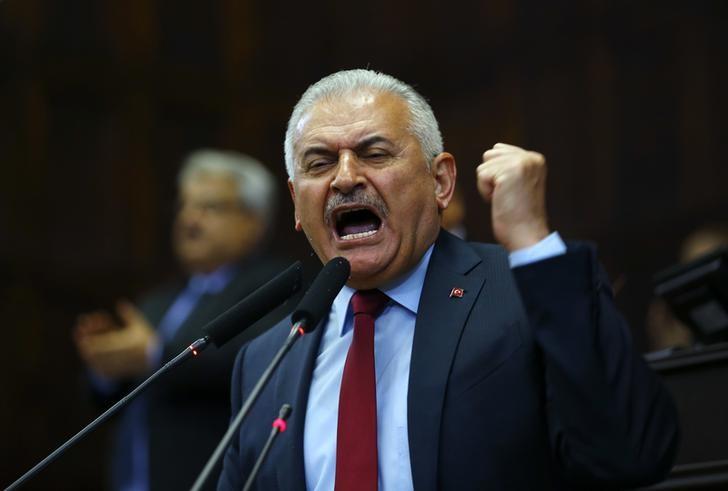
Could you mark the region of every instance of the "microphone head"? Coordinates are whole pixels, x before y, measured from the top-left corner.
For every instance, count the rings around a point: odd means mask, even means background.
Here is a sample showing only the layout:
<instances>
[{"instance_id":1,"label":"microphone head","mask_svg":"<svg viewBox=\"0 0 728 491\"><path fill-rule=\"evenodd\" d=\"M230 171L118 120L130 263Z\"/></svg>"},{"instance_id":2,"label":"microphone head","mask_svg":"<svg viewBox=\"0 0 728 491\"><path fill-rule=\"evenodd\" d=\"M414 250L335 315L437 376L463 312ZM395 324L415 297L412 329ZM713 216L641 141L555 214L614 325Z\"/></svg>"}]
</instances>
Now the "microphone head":
<instances>
[{"instance_id":1,"label":"microphone head","mask_svg":"<svg viewBox=\"0 0 728 491\"><path fill-rule=\"evenodd\" d=\"M218 348L240 333L273 310L298 291L302 284L302 263L298 260L281 273L263 285L219 316L202 329Z\"/></svg>"},{"instance_id":2,"label":"microphone head","mask_svg":"<svg viewBox=\"0 0 728 491\"><path fill-rule=\"evenodd\" d=\"M317 276L292 315L293 324L301 322L301 327L305 332L309 332L315 328L323 317L327 314L335 298L350 276L350 264L344 257L336 257L328 262Z\"/></svg>"},{"instance_id":3,"label":"microphone head","mask_svg":"<svg viewBox=\"0 0 728 491\"><path fill-rule=\"evenodd\" d=\"M278 417L283 420L287 420L290 415L292 411L292 409L291 405L287 404L283 404L279 411L279 413Z\"/></svg>"}]
</instances>

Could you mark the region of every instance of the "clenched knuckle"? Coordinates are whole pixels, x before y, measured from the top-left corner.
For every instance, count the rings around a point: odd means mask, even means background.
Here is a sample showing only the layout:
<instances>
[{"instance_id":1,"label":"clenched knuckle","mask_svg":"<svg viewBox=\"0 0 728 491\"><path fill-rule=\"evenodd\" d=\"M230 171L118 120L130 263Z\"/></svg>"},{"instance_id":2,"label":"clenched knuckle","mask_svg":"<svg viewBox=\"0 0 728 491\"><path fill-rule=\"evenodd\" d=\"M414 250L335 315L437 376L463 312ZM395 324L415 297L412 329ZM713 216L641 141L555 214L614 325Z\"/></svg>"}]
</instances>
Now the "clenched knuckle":
<instances>
[{"instance_id":1,"label":"clenched knuckle","mask_svg":"<svg viewBox=\"0 0 728 491\"><path fill-rule=\"evenodd\" d=\"M529 154L530 158L534 165L541 166L545 165L546 160L544 155L538 152L531 151Z\"/></svg>"}]
</instances>

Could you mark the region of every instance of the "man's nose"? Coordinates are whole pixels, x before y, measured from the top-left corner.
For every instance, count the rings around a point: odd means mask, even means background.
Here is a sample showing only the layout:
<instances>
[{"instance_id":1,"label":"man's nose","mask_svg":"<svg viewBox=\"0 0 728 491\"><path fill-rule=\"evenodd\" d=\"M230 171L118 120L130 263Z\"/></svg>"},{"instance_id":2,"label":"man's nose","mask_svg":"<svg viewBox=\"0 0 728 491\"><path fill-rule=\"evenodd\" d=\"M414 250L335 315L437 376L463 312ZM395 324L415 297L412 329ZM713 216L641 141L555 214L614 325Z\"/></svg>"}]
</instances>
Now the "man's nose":
<instances>
[{"instance_id":1,"label":"man's nose","mask_svg":"<svg viewBox=\"0 0 728 491\"><path fill-rule=\"evenodd\" d=\"M359 161L355 153L349 150L345 150L340 153L339 158L336 175L331 183L331 188L345 194L352 192L358 186L363 186L366 179L362 172Z\"/></svg>"},{"instance_id":2,"label":"man's nose","mask_svg":"<svg viewBox=\"0 0 728 491\"><path fill-rule=\"evenodd\" d=\"M178 222L185 224L189 224L198 222L203 219L204 211L200 206L196 206L190 203L184 203L179 207L176 218Z\"/></svg>"}]
</instances>

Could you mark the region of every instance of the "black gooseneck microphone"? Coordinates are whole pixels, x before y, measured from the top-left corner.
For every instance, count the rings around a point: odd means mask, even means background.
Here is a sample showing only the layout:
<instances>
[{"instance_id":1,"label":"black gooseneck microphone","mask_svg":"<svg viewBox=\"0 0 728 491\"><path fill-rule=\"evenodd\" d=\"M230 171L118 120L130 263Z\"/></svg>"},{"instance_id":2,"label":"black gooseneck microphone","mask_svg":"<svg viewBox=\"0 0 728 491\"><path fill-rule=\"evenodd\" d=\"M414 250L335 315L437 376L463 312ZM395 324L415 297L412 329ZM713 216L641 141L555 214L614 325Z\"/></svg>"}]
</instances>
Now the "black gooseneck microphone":
<instances>
[{"instance_id":1,"label":"black gooseneck microphone","mask_svg":"<svg viewBox=\"0 0 728 491\"><path fill-rule=\"evenodd\" d=\"M330 309L335 298L350 276L350 264L344 257L338 257L329 261L320 272L298 305L291 317L293 325L285 341L248 396L226 432L192 487L191 491L200 491L210 474L228 446L255 402L286 354L298 339L315 328Z\"/></svg>"},{"instance_id":2,"label":"black gooseneck microphone","mask_svg":"<svg viewBox=\"0 0 728 491\"><path fill-rule=\"evenodd\" d=\"M207 339L219 348L288 299L302 288L302 265L300 261L296 261L285 270L263 285L232 307L221 314L201 329L205 335L203 339Z\"/></svg>"},{"instance_id":3,"label":"black gooseneck microphone","mask_svg":"<svg viewBox=\"0 0 728 491\"><path fill-rule=\"evenodd\" d=\"M278 435L286 430L287 426L286 421L290 415L292 410L291 406L288 404L284 404L279 411L278 417L273 421L271 433L254 465L254 466L243 488L243 491L250 491L259 470L266 458L275 439Z\"/></svg>"},{"instance_id":4,"label":"black gooseneck microphone","mask_svg":"<svg viewBox=\"0 0 728 491\"><path fill-rule=\"evenodd\" d=\"M5 489L9 491L16 489L56 459L72 446L112 416L137 396L159 377L188 359L196 356L212 342L215 346L220 347L289 298L301 288L302 280L302 263L298 260L281 273L210 322L202 330L205 336L193 342L190 346L166 363L129 393L117 402Z\"/></svg>"},{"instance_id":5,"label":"black gooseneck microphone","mask_svg":"<svg viewBox=\"0 0 728 491\"><path fill-rule=\"evenodd\" d=\"M350 276L350 264L344 257L336 257L328 262L318 275L298 305L291 317L294 326L300 329L305 333L312 331L324 316L328 313L335 298Z\"/></svg>"}]
</instances>

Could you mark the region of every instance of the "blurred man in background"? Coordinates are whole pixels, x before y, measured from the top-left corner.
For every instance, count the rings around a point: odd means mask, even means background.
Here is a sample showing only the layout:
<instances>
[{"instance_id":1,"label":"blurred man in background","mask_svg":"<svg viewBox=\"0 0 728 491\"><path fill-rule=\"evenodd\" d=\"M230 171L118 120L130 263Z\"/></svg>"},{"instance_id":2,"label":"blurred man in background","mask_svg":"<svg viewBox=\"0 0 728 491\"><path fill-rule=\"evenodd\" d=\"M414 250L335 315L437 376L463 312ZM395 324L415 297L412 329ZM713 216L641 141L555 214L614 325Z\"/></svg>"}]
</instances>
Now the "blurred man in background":
<instances>
[{"instance_id":1,"label":"blurred man in background","mask_svg":"<svg viewBox=\"0 0 728 491\"><path fill-rule=\"evenodd\" d=\"M80 355L90 372L95 391L108 402L117 399L201 335L201 327L283 269L284 265L263 257L261 247L272 227L276 194L273 178L263 165L250 157L232 152L201 150L190 155L183 165L178 176L179 205L173 229L173 240L175 253L187 277L185 281L165 286L142 298L137 306L124 300L118 303L116 316L101 310L80 316L74 330L74 339ZM225 430L229 415L229 377L235 355L241 344L269 326L277 317L272 315L269 322L265 319L214 354L178 368L128 406L122 414L113 444L111 483L115 490L137 490L184 489L191 485Z\"/></svg>"},{"instance_id":2,"label":"blurred man in background","mask_svg":"<svg viewBox=\"0 0 728 491\"><path fill-rule=\"evenodd\" d=\"M648 349L652 352L677 348L690 348L694 342L692 331L674 315L669 306L662 298L654 298L648 308L646 323L646 328L648 340ZM679 264L685 264L713 252L722 247L728 246L728 223L712 223L701 226L689 234L681 243L679 254Z\"/></svg>"}]
</instances>

